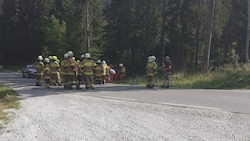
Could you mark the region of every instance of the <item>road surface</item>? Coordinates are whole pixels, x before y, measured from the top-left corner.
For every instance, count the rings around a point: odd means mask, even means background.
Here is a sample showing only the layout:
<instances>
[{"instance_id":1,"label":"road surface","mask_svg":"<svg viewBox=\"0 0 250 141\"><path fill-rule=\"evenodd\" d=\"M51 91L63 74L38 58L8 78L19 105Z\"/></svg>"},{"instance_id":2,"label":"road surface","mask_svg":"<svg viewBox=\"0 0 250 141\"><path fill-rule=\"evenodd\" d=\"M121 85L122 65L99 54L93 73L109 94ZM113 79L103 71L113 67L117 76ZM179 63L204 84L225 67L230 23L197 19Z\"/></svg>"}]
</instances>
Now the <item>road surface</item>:
<instances>
[{"instance_id":1,"label":"road surface","mask_svg":"<svg viewBox=\"0 0 250 141\"><path fill-rule=\"evenodd\" d=\"M47 140L52 141L56 140L60 141L77 140L109 140L172 140L250 140L250 90L214 90L192 89L176 89L178 88L164 89L160 88L148 89L137 86L108 84L96 86L95 90L88 91L84 90L66 90L58 86L48 90L43 87L34 86L35 80L31 78L22 78L20 73L13 73L5 72L0 74L0 82L10 86L20 94L20 99L21 109L14 111L15 116L2 132L0 139L1 141L18 140L35 140L39 141Z\"/></svg>"}]
</instances>

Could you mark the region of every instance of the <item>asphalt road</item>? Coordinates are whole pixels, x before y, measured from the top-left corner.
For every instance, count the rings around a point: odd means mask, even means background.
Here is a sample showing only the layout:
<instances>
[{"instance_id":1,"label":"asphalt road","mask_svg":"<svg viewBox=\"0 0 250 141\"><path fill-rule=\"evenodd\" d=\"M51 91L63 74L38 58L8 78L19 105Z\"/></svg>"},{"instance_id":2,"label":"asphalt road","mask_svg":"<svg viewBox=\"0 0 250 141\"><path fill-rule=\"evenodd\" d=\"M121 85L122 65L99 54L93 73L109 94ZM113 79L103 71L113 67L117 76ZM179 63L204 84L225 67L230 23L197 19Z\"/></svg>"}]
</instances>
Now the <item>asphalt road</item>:
<instances>
[{"instance_id":1,"label":"asphalt road","mask_svg":"<svg viewBox=\"0 0 250 141\"><path fill-rule=\"evenodd\" d=\"M123 85L110 84L100 85L96 85L96 90L86 91L85 89L79 90L66 90L61 87L57 86L50 89L46 89L42 86L40 87L34 86L35 82L35 78L22 78L21 73L1 72L0 75L0 83L6 84L19 91L25 91L26 95L25 96L26 98L30 97L43 96L41 95L35 95L30 92L34 89L43 91L44 95L52 93L55 94L65 93L69 93L73 95L80 95L96 97L106 99L112 99L126 101L132 101L146 103L175 106L178 107L183 107L205 109L218 110L237 113L245 113L250 114L250 90L220 90L198 89L180 89L176 88L164 89L160 88L148 89L144 87L137 86Z\"/></svg>"}]
</instances>

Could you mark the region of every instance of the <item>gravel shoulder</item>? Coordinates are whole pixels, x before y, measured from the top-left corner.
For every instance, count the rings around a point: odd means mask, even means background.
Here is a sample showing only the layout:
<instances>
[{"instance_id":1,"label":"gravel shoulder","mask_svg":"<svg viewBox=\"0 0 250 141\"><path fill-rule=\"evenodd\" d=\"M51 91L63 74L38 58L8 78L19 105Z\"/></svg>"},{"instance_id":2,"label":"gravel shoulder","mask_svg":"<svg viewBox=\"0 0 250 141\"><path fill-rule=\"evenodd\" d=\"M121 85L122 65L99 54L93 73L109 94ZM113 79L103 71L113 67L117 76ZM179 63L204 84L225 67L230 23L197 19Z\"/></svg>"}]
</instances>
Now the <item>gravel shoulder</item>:
<instances>
[{"instance_id":1,"label":"gravel shoulder","mask_svg":"<svg viewBox=\"0 0 250 141\"><path fill-rule=\"evenodd\" d=\"M173 107L169 106L116 100L105 99L88 96L83 93L78 92L72 93L58 93L44 94L44 90L34 89L30 91L37 95L32 97L21 97L21 108L15 112L16 116L11 121L3 131L0 140L3 141L51 141L110 141L127 140L125 141L153 140L157 141L162 140L198 140L222 140L233 141L237 140L241 141L250 139L250 115L246 114L239 114L220 111L200 109L184 108Z\"/></svg>"}]
</instances>

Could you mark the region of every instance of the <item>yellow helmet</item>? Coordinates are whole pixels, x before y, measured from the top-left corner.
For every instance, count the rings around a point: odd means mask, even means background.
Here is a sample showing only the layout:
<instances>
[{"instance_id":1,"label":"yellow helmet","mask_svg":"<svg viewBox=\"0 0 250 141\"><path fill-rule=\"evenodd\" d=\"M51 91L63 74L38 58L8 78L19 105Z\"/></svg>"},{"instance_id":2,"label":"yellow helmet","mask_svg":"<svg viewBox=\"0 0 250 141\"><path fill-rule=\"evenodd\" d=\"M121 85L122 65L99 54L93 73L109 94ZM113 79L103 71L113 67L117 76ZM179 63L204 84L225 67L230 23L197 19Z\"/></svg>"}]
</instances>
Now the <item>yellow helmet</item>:
<instances>
[{"instance_id":1,"label":"yellow helmet","mask_svg":"<svg viewBox=\"0 0 250 141\"><path fill-rule=\"evenodd\" d=\"M57 56L52 56L53 61L54 60L57 60Z\"/></svg>"}]
</instances>

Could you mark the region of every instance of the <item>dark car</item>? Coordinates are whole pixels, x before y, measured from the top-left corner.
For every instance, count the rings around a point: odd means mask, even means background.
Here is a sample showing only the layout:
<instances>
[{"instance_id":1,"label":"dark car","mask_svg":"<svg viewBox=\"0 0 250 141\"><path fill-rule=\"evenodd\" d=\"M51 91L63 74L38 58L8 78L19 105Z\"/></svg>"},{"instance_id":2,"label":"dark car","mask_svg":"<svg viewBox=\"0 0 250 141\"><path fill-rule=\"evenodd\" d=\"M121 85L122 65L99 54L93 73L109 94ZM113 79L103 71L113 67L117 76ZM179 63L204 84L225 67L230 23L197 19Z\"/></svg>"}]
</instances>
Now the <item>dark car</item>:
<instances>
[{"instance_id":1,"label":"dark car","mask_svg":"<svg viewBox=\"0 0 250 141\"><path fill-rule=\"evenodd\" d=\"M25 66L22 70L22 76L25 77L30 77L28 78L35 77L36 76L36 72L37 72L35 68L34 69L33 65L29 64Z\"/></svg>"}]
</instances>

